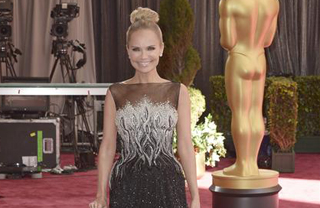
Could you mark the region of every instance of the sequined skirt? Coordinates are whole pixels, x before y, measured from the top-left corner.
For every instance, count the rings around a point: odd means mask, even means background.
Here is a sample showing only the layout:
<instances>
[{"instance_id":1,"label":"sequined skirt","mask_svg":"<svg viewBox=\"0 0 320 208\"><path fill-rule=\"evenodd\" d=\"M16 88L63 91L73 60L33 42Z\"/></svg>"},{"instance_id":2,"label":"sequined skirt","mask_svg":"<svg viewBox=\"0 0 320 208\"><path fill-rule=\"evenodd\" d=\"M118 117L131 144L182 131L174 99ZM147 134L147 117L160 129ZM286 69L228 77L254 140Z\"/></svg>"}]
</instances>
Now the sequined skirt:
<instances>
[{"instance_id":1,"label":"sequined skirt","mask_svg":"<svg viewBox=\"0 0 320 208\"><path fill-rule=\"evenodd\" d=\"M110 208L187 208L187 205L185 189L185 180L181 171L178 171L172 167L162 167L161 169L156 167L147 167L137 171L133 171L127 172L119 181L111 181L110 198Z\"/></svg>"}]
</instances>

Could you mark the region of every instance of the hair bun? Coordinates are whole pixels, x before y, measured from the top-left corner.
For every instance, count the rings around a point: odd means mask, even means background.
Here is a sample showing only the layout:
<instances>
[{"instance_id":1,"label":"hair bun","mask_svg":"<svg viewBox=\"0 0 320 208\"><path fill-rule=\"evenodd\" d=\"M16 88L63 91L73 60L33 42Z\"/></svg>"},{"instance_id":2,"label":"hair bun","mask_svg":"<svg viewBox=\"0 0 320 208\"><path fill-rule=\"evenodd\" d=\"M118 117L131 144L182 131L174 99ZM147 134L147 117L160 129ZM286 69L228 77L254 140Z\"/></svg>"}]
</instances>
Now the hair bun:
<instances>
[{"instance_id":1,"label":"hair bun","mask_svg":"<svg viewBox=\"0 0 320 208\"><path fill-rule=\"evenodd\" d=\"M159 21L159 17L158 13L148 8L145 8L139 7L133 11L130 16L130 21L132 24L138 21L142 20L146 21L150 21L156 23Z\"/></svg>"}]
</instances>

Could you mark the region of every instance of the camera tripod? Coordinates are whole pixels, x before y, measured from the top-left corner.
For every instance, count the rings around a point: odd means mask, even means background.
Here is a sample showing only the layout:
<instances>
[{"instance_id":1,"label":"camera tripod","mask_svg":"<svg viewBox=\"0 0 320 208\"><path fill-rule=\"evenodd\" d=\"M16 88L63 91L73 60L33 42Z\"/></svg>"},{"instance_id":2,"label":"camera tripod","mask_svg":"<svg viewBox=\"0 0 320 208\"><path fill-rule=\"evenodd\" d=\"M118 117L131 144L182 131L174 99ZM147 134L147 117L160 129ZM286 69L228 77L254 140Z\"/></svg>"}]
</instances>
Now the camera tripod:
<instances>
[{"instance_id":1,"label":"camera tripod","mask_svg":"<svg viewBox=\"0 0 320 208\"><path fill-rule=\"evenodd\" d=\"M76 120L76 116L81 116L82 121L87 132L90 132L90 127L86 115L86 111L84 103L84 97L80 96L67 96L68 106L68 117L71 122L71 126L73 130L71 134L72 134L72 144L74 152L75 162L76 167L80 169L88 168L86 162L81 159L80 155L80 151L78 145L78 130ZM71 46L74 51L79 50L79 46L75 46L72 41L67 41L61 38L53 41L52 53L56 57L54 63L53 67L50 74L50 82L51 82L57 66L59 61L63 78L63 82L77 83L76 76L76 70L80 68L78 63L76 68L72 65L68 50ZM89 136L90 148L93 153L97 153L97 149L94 144L94 138ZM84 47L84 44L80 45ZM68 79L67 81L65 75Z\"/></svg>"},{"instance_id":2,"label":"camera tripod","mask_svg":"<svg viewBox=\"0 0 320 208\"><path fill-rule=\"evenodd\" d=\"M22 55L21 51L19 49L15 48L13 44L7 40L0 40L0 78L2 79L3 76L2 71L2 66L4 62L5 68L5 74L6 76L17 77L14 67L13 61L13 59L16 63L17 61L16 55Z\"/></svg>"}]
</instances>

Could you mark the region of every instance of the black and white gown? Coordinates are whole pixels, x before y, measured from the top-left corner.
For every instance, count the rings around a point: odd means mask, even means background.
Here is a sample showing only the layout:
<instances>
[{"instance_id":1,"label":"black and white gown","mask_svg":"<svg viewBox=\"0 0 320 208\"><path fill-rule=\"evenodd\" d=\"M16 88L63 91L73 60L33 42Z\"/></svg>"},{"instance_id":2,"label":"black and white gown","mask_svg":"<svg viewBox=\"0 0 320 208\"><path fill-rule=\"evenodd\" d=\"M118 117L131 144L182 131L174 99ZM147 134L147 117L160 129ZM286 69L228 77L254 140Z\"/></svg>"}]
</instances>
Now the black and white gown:
<instances>
[{"instance_id":1,"label":"black and white gown","mask_svg":"<svg viewBox=\"0 0 320 208\"><path fill-rule=\"evenodd\" d=\"M180 163L175 158L172 148L173 134L178 118L177 108L179 99L180 83L168 82L163 83L150 83L128 84L116 83L109 87L116 106L116 117L115 121L118 133L117 144L117 148L120 156L112 168L110 180L110 208L187 208L185 189L185 180Z\"/></svg>"}]
</instances>

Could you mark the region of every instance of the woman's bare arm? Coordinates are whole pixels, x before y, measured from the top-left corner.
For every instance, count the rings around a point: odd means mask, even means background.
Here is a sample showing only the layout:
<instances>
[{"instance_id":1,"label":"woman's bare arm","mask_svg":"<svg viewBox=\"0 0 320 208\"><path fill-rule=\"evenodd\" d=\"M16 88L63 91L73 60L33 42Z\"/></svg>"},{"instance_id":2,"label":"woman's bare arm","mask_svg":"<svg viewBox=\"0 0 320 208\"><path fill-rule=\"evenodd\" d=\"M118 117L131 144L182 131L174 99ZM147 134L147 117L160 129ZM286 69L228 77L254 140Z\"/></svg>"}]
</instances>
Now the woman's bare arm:
<instances>
[{"instance_id":1,"label":"woman's bare arm","mask_svg":"<svg viewBox=\"0 0 320 208\"><path fill-rule=\"evenodd\" d=\"M110 90L108 90L105 101L104 110L104 115L103 138L102 142L100 146L98 160L98 187L97 191L96 200L92 204L94 203L94 205L90 207L97 208L104 207L107 202L107 190L110 173L114 160L116 149L116 135L115 117L116 109L114 101L112 96Z\"/></svg>"},{"instance_id":2,"label":"woman's bare arm","mask_svg":"<svg viewBox=\"0 0 320 208\"><path fill-rule=\"evenodd\" d=\"M197 183L196 172L196 166L195 159L194 150L191 138L191 123L190 100L187 88L182 84L181 84L179 100L178 111L177 136L178 134L178 153L181 160L182 167L183 167L188 184L189 189L191 194L192 200L199 201L199 195Z\"/></svg>"}]
</instances>

